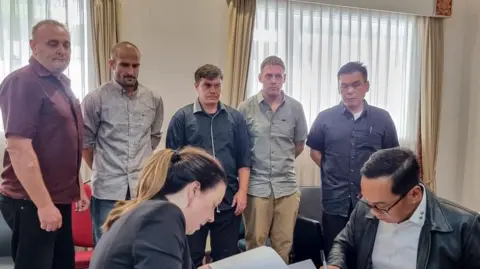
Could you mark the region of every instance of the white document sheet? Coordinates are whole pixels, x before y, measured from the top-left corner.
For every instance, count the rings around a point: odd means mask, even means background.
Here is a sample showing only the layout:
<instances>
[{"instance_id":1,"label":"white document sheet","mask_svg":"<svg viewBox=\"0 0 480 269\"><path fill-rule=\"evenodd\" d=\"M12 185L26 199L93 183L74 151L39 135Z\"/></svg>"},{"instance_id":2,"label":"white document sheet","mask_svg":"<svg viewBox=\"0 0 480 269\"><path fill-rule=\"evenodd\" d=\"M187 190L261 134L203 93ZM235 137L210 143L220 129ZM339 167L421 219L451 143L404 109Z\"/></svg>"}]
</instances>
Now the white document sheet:
<instances>
[{"instance_id":1,"label":"white document sheet","mask_svg":"<svg viewBox=\"0 0 480 269\"><path fill-rule=\"evenodd\" d=\"M311 261L307 261L291 265L292 267L287 266L278 254L270 247L263 246L233 256L210 264L212 269L268 269L316 269Z\"/></svg>"}]
</instances>

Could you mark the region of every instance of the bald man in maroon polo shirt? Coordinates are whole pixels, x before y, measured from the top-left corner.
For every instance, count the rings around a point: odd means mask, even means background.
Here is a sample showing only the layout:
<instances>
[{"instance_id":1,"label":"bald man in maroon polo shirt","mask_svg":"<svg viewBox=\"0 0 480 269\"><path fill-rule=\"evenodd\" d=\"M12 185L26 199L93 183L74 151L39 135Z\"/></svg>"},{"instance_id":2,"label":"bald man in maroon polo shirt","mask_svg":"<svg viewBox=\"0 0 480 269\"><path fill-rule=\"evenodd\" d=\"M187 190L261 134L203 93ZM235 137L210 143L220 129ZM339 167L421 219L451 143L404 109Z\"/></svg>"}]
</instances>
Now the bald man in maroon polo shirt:
<instances>
[{"instance_id":1,"label":"bald man in maroon polo shirt","mask_svg":"<svg viewBox=\"0 0 480 269\"><path fill-rule=\"evenodd\" d=\"M71 223L71 203L77 201L77 210L87 210L89 202L82 187L83 183L79 177L83 132L83 120L79 102L70 88L70 81L63 73L70 61L70 36L65 26L54 20L44 20L35 25L32 30L32 39L29 43L33 53L28 65L13 72L5 78L0 86L0 106L2 114L7 145L4 160L4 171L1 176L3 180L0 185L0 210L13 232L11 243L12 255L16 269L74 269L74 250Z\"/></svg>"}]
</instances>

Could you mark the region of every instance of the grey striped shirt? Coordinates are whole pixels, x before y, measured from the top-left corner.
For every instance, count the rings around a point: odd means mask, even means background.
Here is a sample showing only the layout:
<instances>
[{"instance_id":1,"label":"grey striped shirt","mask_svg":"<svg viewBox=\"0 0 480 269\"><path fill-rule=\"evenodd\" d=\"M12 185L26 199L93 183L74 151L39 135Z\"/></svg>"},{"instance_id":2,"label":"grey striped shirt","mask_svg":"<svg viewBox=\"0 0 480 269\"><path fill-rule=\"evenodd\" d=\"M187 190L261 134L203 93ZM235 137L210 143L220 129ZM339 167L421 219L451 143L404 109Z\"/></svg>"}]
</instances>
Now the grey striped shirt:
<instances>
[{"instance_id":1,"label":"grey striped shirt","mask_svg":"<svg viewBox=\"0 0 480 269\"><path fill-rule=\"evenodd\" d=\"M272 195L277 198L291 195L297 191L297 186L294 166L295 156L295 144L305 141L308 133L308 128L304 112L301 103L284 94L284 101L273 113L271 107L264 100L263 95L260 93L242 102L237 109L246 117L252 148L252 163L251 174L249 185L248 194L253 196L266 198Z\"/></svg>"},{"instance_id":2,"label":"grey striped shirt","mask_svg":"<svg viewBox=\"0 0 480 269\"><path fill-rule=\"evenodd\" d=\"M129 188L130 194L133 198L143 162L158 145L162 135L161 130L164 115L162 99L144 86L139 85L133 96L129 97L124 89L115 81L110 81L87 95L82 102L85 132L84 137L84 148L94 148L94 157L92 170L92 186L93 196L100 199L115 200L124 200Z\"/></svg>"}]
</instances>

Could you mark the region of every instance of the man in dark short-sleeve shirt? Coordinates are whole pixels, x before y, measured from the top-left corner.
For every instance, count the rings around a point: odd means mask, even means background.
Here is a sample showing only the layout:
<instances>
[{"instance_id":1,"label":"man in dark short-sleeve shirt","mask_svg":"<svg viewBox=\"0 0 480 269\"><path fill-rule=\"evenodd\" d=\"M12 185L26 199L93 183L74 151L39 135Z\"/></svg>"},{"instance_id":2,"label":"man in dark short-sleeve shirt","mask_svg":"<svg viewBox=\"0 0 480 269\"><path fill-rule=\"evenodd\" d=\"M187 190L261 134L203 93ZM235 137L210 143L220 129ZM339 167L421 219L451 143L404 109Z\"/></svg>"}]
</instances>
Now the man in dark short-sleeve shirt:
<instances>
[{"instance_id":1,"label":"man in dark short-sleeve shirt","mask_svg":"<svg viewBox=\"0 0 480 269\"><path fill-rule=\"evenodd\" d=\"M322 224L324 231L326 253L329 252L334 239L345 226L351 213L357 202L360 191L360 170L363 165L374 152L381 149L391 148L399 146L396 130L393 122L388 112L382 109L368 104L364 98L369 89L366 66L357 62L350 62L341 67L338 73L339 89L342 99L340 104L320 112L314 122L307 139L307 144L311 149L311 158L321 169L321 174L323 205L323 215Z\"/></svg>"},{"instance_id":2,"label":"man in dark short-sleeve shirt","mask_svg":"<svg viewBox=\"0 0 480 269\"><path fill-rule=\"evenodd\" d=\"M7 223L13 231L11 242L12 256L15 263L15 269L74 269L74 249L71 225L71 203L77 201L77 210L86 210L90 204L84 192L79 174L81 158L83 123L80 105L69 86L69 79L61 73L68 67L70 59L70 39L68 31L61 23L51 20L43 20L33 27L30 44L33 55L28 65L13 72L5 78L0 86L0 106L2 114L7 145L4 160L4 170L0 187L0 209Z\"/></svg>"}]
</instances>

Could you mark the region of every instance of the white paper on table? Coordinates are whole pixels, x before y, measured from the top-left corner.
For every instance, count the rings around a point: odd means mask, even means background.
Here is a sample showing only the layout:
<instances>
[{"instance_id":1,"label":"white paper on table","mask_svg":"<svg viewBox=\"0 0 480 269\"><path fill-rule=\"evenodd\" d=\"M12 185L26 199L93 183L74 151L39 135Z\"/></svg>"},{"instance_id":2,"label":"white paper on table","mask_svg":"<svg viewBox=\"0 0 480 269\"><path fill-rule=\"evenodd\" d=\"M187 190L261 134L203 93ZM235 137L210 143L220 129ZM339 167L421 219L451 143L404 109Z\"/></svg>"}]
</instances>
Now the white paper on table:
<instances>
[{"instance_id":1,"label":"white paper on table","mask_svg":"<svg viewBox=\"0 0 480 269\"><path fill-rule=\"evenodd\" d=\"M262 246L230 257L210 264L212 269L239 269L243 268L254 269L289 269L289 268L278 254L270 247Z\"/></svg>"},{"instance_id":2,"label":"white paper on table","mask_svg":"<svg viewBox=\"0 0 480 269\"><path fill-rule=\"evenodd\" d=\"M316 269L316 268L312 261L308 260L300 262L287 266L281 257L270 247L262 246L230 257L210 264L212 269L244 269L242 268L255 269Z\"/></svg>"}]
</instances>

